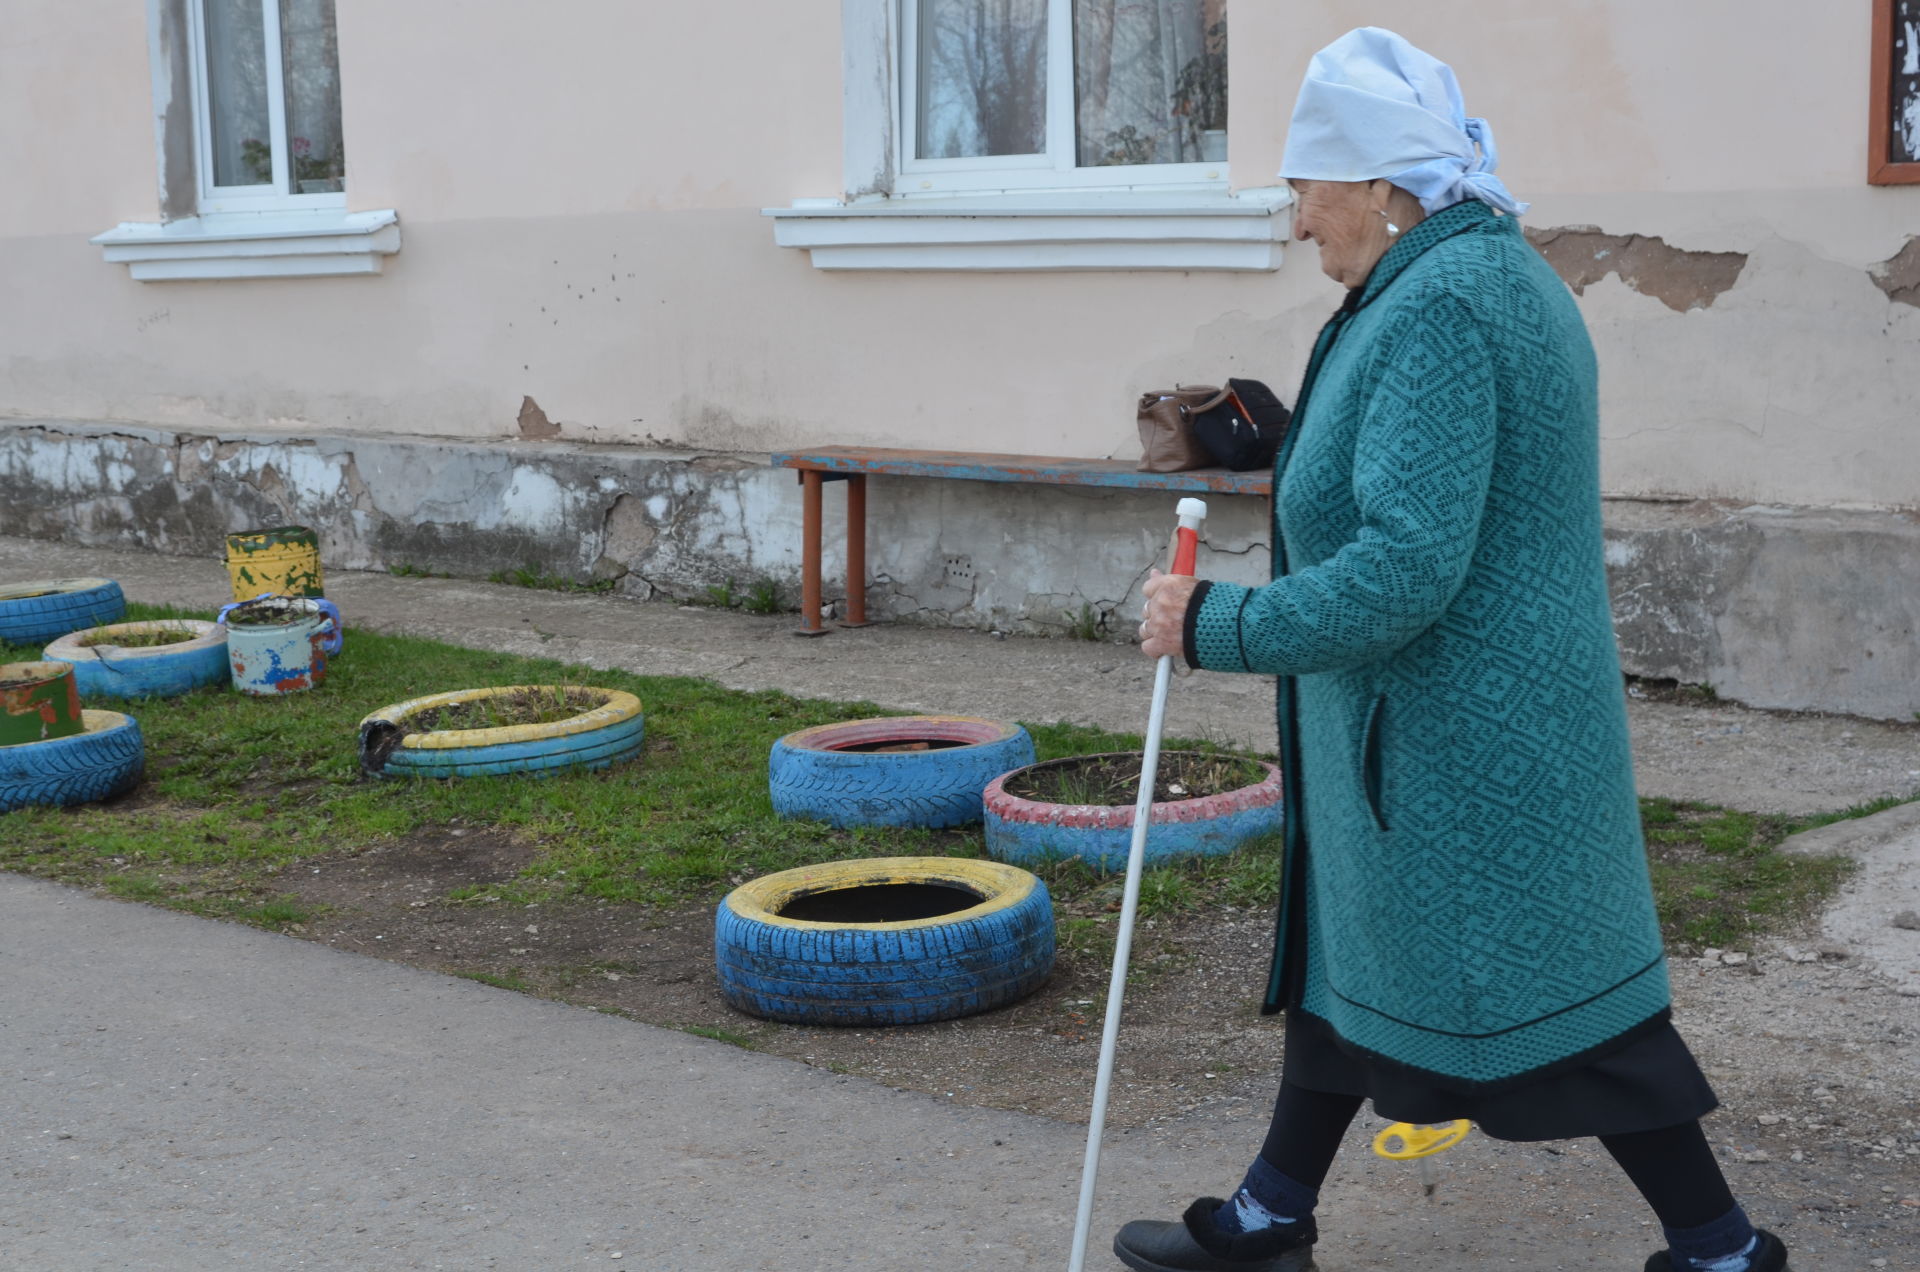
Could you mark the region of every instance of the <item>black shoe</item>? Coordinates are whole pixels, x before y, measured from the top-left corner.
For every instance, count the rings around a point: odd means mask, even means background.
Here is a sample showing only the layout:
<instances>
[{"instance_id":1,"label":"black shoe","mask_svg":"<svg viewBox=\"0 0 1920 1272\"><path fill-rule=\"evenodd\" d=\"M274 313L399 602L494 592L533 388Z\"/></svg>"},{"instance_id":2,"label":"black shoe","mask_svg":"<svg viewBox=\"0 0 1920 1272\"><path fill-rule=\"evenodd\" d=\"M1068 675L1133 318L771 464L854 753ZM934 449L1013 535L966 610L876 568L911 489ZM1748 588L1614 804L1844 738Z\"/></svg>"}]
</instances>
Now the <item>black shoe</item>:
<instances>
[{"instance_id":1,"label":"black shoe","mask_svg":"<svg viewBox=\"0 0 1920 1272\"><path fill-rule=\"evenodd\" d=\"M1311 1249L1318 1236L1314 1220L1309 1216L1294 1223L1243 1234L1222 1233L1214 1224L1213 1214L1224 1202L1217 1198L1202 1198L1189 1206L1180 1223L1142 1220L1128 1223L1115 1236L1113 1251L1120 1261L1138 1272L1316 1272Z\"/></svg>"},{"instance_id":2,"label":"black shoe","mask_svg":"<svg viewBox=\"0 0 1920 1272\"><path fill-rule=\"evenodd\" d=\"M1790 1272L1787 1260L1787 1250L1778 1238L1766 1230L1756 1230L1759 1243L1750 1257L1749 1272ZM1668 1251L1663 1250L1650 1257L1645 1265L1644 1272L1675 1272L1676 1266Z\"/></svg>"}]
</instances>

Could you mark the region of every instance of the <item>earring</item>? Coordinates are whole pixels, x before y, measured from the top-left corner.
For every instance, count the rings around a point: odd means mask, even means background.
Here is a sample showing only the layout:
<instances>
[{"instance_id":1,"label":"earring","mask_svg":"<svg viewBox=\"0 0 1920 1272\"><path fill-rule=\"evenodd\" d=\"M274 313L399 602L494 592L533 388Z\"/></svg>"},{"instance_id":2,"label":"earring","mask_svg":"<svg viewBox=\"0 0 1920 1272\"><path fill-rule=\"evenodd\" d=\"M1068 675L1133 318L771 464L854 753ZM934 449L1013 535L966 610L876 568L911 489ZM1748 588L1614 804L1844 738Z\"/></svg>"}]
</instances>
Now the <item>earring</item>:
<instances>
[{"instance_id":1,"label":"earring","mask_svg":"<svg viewBox=\"0 0 1920 1272\"><path fill-rule=\"evenodd\" d=\"M1385 222L1387 231L1390 236L1397 236L1401 231L1399 227L1393 223L1388 215L1383 209L1377 210Z\"/></svg>"}]
</instances>

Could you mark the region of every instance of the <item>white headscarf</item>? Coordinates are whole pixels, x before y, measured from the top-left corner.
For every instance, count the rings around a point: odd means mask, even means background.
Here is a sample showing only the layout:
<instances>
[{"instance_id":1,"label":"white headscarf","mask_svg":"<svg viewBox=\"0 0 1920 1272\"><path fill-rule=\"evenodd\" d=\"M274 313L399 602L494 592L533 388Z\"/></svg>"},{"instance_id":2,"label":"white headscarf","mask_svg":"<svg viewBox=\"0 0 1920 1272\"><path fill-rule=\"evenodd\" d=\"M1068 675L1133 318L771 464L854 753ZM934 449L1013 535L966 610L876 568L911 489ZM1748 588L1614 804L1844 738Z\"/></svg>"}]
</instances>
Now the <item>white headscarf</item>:
<instances>
[{"instance_id":1,"label":"white headscarf","mask_svg":"<svg viewBox=\"0 0 1920 1272\"><path fill-rule=\"evenodd\" d=\"M1484 119L1468 118L1453 70L1391 31L1368 26L1347 33L1314 56L1296 101L1279 176L1283 179L1365 181L1383 178L1415 195L1429 214L1469 199L1479 199L1513 216L1527 210L1493 174L1499 159L1492 132Z\"/></svg>"}]
</instances>

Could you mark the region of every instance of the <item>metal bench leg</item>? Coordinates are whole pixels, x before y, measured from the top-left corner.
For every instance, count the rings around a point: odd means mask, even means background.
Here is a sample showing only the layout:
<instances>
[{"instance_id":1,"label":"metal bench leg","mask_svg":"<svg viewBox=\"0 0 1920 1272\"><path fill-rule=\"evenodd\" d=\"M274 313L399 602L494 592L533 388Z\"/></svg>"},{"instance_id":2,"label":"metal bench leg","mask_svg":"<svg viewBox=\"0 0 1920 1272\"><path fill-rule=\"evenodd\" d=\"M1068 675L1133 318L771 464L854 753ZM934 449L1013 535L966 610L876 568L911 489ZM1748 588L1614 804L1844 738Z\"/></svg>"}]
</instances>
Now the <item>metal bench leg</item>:
<instances>
[{"instance_id":1,"label":"metal bench leg","mask_svg":"<svg viewBox=\"0 0 1920 1272\"><path fill-rule=\"evenodd\" d=\"M847 482L846 517L847 521L847 618L840 623L841 627L856 628L872 625L866 614L865 601L866 569L866 479L864 475L849 475Z\"/></svg>"},{"instance_id":2,"label":"metal bench leg","mask_svg":"<svg viewBox=\"0 0 1920 1272\"><path fill-rule=\"evenodd\" d=\"M800 475L803 488L803 570L801 611L802 625L794 634L815 637L827 634L821 618L822 594L822 506L823 474L816 470L803 470Z\"/></svg>"}]
</instances>

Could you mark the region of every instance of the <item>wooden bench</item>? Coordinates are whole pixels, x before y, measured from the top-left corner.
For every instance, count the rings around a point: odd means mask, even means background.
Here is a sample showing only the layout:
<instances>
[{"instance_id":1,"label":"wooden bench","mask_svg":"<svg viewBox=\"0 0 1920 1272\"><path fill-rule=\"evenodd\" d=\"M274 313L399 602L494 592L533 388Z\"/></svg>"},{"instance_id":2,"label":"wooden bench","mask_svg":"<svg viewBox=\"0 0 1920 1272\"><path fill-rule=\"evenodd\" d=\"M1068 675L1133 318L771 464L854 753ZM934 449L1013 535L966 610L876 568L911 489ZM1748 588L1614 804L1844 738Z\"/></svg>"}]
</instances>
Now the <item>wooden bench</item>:
<instances>
[{"instance_id":1,"label":"wooden bench","mask_svg":"<svg viewBox=\"0 0 1920 1272\"><path fill-rule=\"evenodd\" d=\"M1265 468L1244 472L1215 468L1172 473L1138 472L1133 461L1005 454L838 446L775 454L770 461L777 467L795 469L803 490L803 572L802 625L797 634L811 636L827 634L822 622L822 492L826 482L843 481L847 483L847 614L841 626L865 627L866 478L871 475L1161 491L1270 495L1272 474Z\"/></svg>"}]
</instances>

